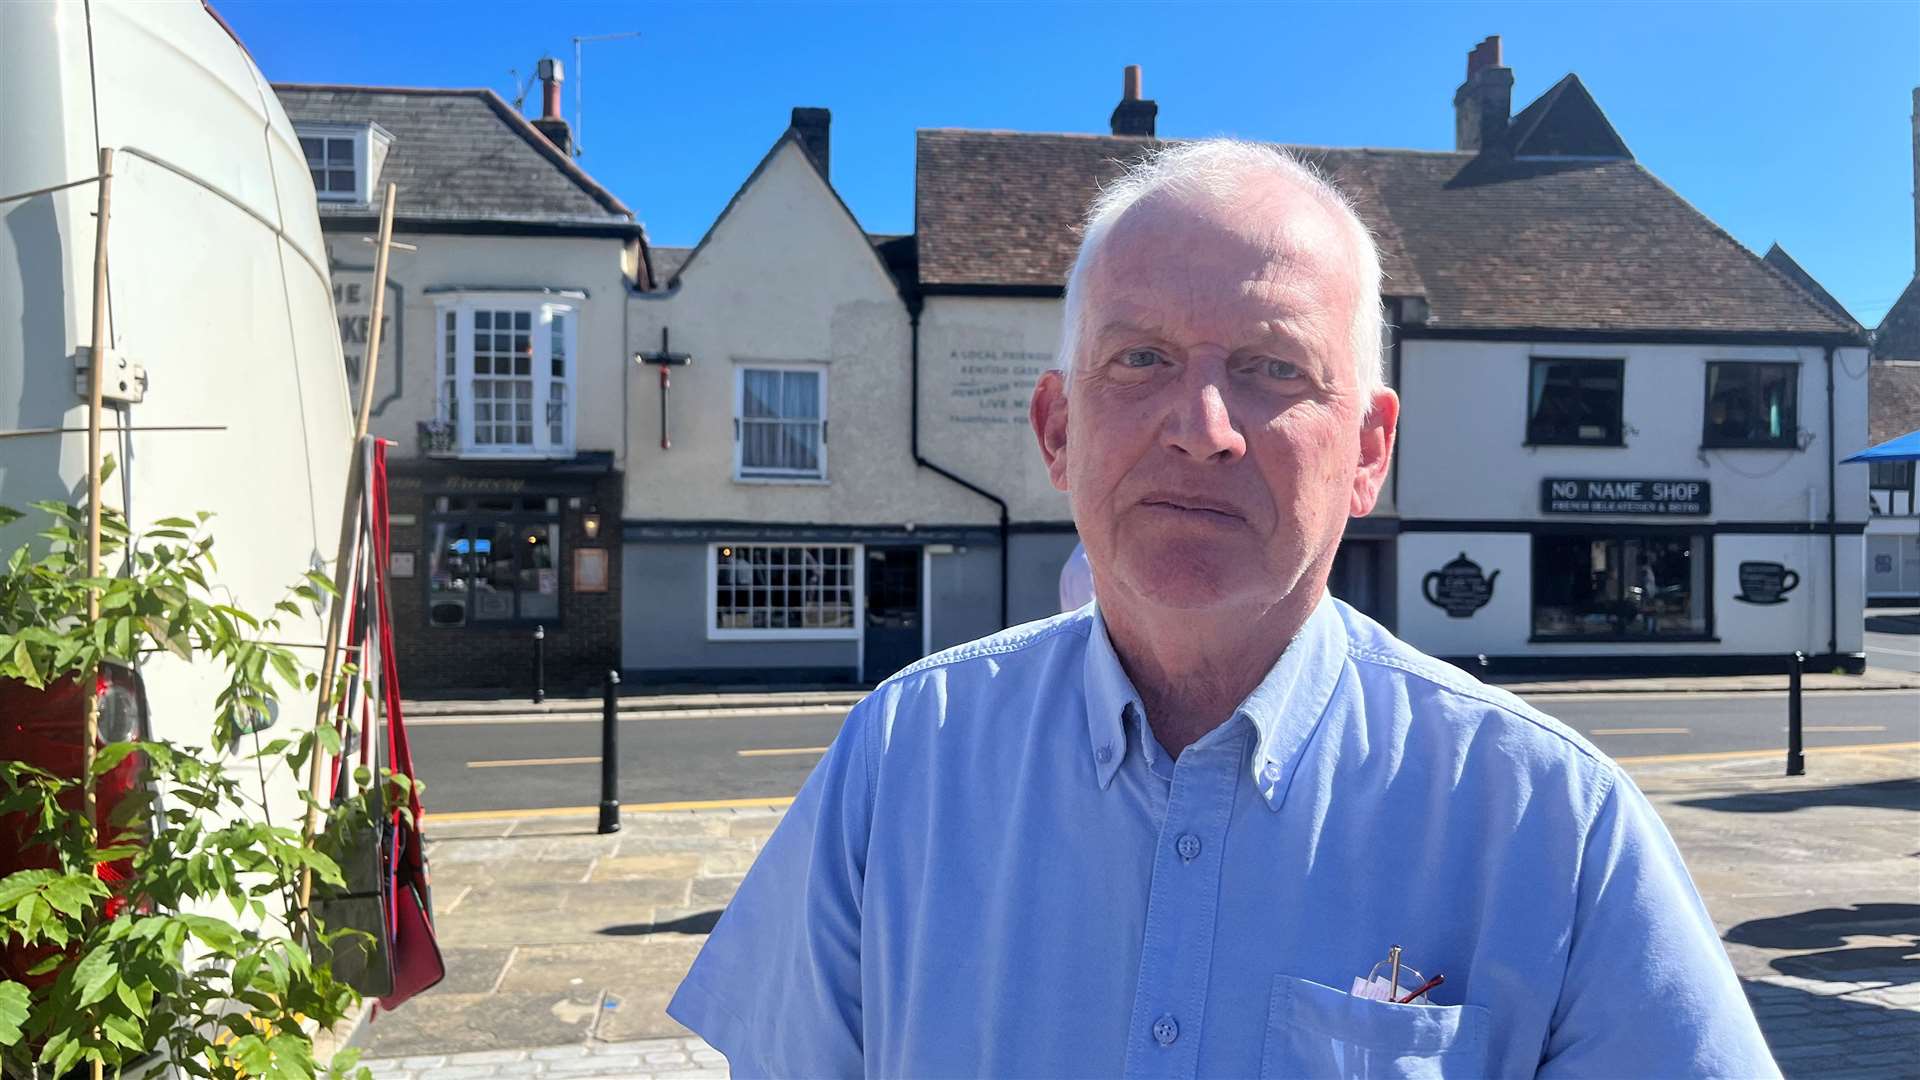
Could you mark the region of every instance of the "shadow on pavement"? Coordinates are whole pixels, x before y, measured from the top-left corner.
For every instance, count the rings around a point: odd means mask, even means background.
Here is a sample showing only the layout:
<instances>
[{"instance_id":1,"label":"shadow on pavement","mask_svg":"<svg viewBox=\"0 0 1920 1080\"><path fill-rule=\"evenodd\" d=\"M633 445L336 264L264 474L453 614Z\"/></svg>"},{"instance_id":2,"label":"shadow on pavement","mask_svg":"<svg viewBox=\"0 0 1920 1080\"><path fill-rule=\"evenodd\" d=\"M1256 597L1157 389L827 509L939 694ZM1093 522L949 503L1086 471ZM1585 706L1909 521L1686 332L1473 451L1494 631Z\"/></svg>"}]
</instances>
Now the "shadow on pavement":
<instances>
[{"instance_id":1,"label":"shadow on pavement","mask_svg":"<svg viewBox=\"0 0 1920 1080\"><path fill-rule=\"evenodd\" d=\"M1894 780L1820 788L1746 793L1678 801L1677 805L1703 809L1739 813L1782 813L1817 806L1857 806L1920 812L1920 779Z\"/></svg>"},{"instance_id":2,"label":"shadow on pavement","mask_svg":"<svg viewBox=\"0 0 1920 1080\"><path fill-rule=\"evenodd\" d=\"M1780 916L1750 920L1731 927L1724 936L1727 941L1761 948L1787 950L1809 950L1844 946L1849 935L1910 936L1920 924L1920 903L1865 903L1843 908L1833 907L1816 909Z\"/></svg>"},{"instance_id":3,"label":"shadow on pavement","mask_svg":"<svg viewBox=\"0 0 1920 1080\"><path fill-rule=\"evenodd\" d=\"M1828 907L1748 921L1731 927L1724 936L1728 942L1793 954L1773 957L1768 964L1788 980L1743 979L1743 986L1780 1067L1787 1076L1897 1077L1911 1075L1915 1046L1920 1046L1920 1012L1874 995L1920 983L1920 903L1865 903L1842 907ZM1874 944L1849 945L1850 937L1878 938Z\"/></svg>"},{"instance_id":4,"label":"shadow on pavement","mask_svg":"<svg viewBox=\"0 0 1920 1080\"><path fill-rule=\"evenodd\" d=\"M643 936L666 933L693 935L704 935L710 933L721 916L723 908L702 912L663 922L625 924L606 927L598 932L607 936Z\"/></svg>"},{"instance_id":5,"label":"shadow on pavement","mask_svg":"<svg viewBox=\"0 0 1920 1080\"><path fill-rule=\"evenodd\" d=\"M1811 992L1803 989L1755 980L1741 981L1768 1044L1784 1077L1853 1078L1857 1080L1911 1078L1914 1045L1920 1041L1920 1016L1909 1010Z\"/></svg>"},{"instance_id":6,"label":"shadow on pavement","mask_svg":"<svg viewBox=\"0 0 1920 1080\"><path fill-rule=\"evenodd\" d=\"M1916 635L1920 633L1920 616L1910 615L1870 615L1865 618L1865 629L1869 631L1892 634Z\"/></svg>"}]
</instances>

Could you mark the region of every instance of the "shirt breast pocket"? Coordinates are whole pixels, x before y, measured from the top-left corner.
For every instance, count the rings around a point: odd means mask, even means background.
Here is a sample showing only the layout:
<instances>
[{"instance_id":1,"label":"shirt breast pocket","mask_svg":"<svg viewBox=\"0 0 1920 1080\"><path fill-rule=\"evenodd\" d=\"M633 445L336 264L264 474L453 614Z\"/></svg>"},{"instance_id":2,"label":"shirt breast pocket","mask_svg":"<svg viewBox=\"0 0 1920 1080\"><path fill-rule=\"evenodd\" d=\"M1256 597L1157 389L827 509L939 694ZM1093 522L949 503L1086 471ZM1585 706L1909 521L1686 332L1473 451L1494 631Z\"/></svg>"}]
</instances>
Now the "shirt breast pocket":
<instances>
[{"instance_id":1,"label":"shirt breast pocket","mask_svg":"<svg viewBox=\"0 0 1920 1080\"><path fill-rule=\"evenodd\" d=\"M1482 1006L1432 1006L1398 1005L1358 998L1338 989L1280 974L1272 983L1261 1073L1263 1080L1304 1077L1368 1080L1375 1078L1479 1077L1486 1073L1489 1012Z\"/></svg>"}]
</instances>

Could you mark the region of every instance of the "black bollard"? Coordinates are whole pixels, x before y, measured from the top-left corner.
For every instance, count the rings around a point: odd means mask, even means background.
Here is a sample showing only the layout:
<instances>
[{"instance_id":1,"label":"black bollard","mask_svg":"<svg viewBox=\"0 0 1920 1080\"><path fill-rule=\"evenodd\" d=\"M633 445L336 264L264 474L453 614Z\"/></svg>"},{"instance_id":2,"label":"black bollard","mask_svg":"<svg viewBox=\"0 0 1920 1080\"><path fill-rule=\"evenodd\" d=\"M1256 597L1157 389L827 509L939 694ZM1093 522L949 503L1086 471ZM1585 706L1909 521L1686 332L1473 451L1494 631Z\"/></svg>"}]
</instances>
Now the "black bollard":
<instances>
[{"instance_id":1,"label":"black bollard","mask_svg":"<svg viewBox=\"0 0 1920 1080\"><path fill-rule=\"evenodd\" d=\"M601 794L598 831L601 835L620 831L620 808L618 799L617 726L617 696L620 679L617 671L609 670L606 674L603 701L603 723L601 757Z\"/></svg>"},{"instance_id":2,"label":"black bollard","mask_svg":"<svg viewBox=\"0 0 1920 1080\"><path fill-rule=\"evenodd\" d=\"M545 634L543 625L537 625L533 635L533 684L532 703L539 704L544 703L545 691L544 684Z\"/></svg>"},{"instance_id":3,"label":"black bollard","mask_svg":"<svg viewBox=\"0 0 1920 1080\"><path fill-rule=\"evenodd\" d=\"M1803 652L1797 651L1793 654L1789 674L1789 725L1786 776L1803 776L1805 771L1802 735L1802 669L1805 658Z\"/></svg>"}]
</instances>

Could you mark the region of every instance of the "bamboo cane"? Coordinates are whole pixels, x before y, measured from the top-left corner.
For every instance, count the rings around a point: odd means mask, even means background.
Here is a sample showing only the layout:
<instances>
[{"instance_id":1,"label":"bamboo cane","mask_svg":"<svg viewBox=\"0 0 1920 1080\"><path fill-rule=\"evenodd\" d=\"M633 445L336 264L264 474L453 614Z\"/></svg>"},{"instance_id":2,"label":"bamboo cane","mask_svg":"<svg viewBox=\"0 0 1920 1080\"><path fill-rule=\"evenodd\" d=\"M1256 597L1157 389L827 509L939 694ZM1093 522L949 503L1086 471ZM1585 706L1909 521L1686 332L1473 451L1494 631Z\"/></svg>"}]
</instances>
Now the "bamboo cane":
<instances>
[{"instance_id":1,"label":"bamboo cane","mask_svg":"<svg viewBox=\"0 0 1920 1080\"><path fill-rule=\"evenodd\" d=\"M101 572L102 425L104 368L109 345L107 324L108 236L113 160L113 150L103 147L99 152L99 182L95 248L92 334L88 368L88 487L87 578L98 578ZM95 832L96 797L92 770L99 731L99 699L91 686L83 687L86 703L82 776L83 814L90 836ZM90 626L100 619L100 593L96 584L88 587L88 622Z\"/></svg>"},{"instance_id":2,"label":"bamboo cane","mask_svg":"<svg viewBox=\"0 0 1920 1080\"><path fill-rule=\"evenodd\" d=\"M376 251L371 317L353 441L350 451L334 579L334 591L324 645L312 751L306 784L309 796L303 831L303 842L310 845L318 829L322 754L317 735L320 725L330 719L333 685L337 672L344 614L348 599L359 531L358 520L363 493L361 486L365 468L362 445L367 436L378 369L386 281L398 185L390 182L385 187ZM302 867L294 934L304 934L310 909L313 878L311 869Z\"/></svg>"},{"instance_id":3,"label":"bamboo cane","mask_svg":"<svg viewBox=\"0 0 1920 1080\"><path fill-rule=\"evenodd\" d=\"M99 152L99 184L94 263L93 320L88 370L88 498L87 578L96 580L101 574L102 456L101 444L104 370L110 345L107 323L108 299L108 233L114 150L102 147ZM82 686L87 708L83 740L82 798L84 822L90 838L97 842L96 789L93 774L96 741L99 735L99 696L92 685ZM88 627L99 623L101 597L97 584L88 585ZM91 1071L92 1080L103 1080L103 1062L94 1060Z\"/></svg>"}]
</instances>

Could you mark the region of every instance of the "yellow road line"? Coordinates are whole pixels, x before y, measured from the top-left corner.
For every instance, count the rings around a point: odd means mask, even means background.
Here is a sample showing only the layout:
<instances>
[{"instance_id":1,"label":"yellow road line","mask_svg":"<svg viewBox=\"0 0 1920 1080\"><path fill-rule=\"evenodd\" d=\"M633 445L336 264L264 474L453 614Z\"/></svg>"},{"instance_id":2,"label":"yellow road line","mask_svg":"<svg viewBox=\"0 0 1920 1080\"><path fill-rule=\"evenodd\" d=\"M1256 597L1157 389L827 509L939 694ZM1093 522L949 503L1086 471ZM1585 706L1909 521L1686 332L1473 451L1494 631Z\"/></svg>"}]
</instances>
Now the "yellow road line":
<instances>
[{"instance_id":1,"label":"yellow road line","mask_svg":"<svg viewBox=\"0 0 1920 1080\"><path fill-rule=\"evenodd\" d=\"M827 751L828 747L799 747L793 748L749 749L736 751L738 756L747 757L780 756L795 755L821 754Z\"/></svg>"},{"instance_id":2,"label":"yellow road line","mask_svg":"<svg viewBox=\"0 0 1920 1080\"><path fill-rule=\"evenodd\" d=\"M504 767L597 764L601 759L596 756L580 757L537 759L509 759L474 761L466 763L468 768L497 768Z\"/></svg>"},{"instance_id":3,"label":"yellow road line","mask_svg":"<svg viewBox=\"0 0 1920 1080\"><path fill-rule=\"evenodd\" d=\"M435 824L515 818L548 818L574 816L593 816L598 814L598 806L580 807L554 807L517 810L490 810L432 813L425 815L425 824ZM712 809L785 808L795 800L790 796L633 804L622 804L622 813L647 813Z\"/></svg>"},{"instance_id":4,"label":"yellow road line","mask_svg":"<svg viewBox=\"0 0 1920 1080\"><path fill-rule=\"evenodd\" d=\"M1619 764L1649 764L1694 761L1757 759L1784 757L1786 750L1782 747L1771 750L1708 752L1698 753L1624 757L1614 759ZM1862 744L1805 748L1804 753L1811 754L1854 752L1875 752L1909 750L1920 750L1920 742L1904 742L1900 743Z\"/></svg>"},{"instance_id":5,"label":"yellow road line","mask_svg":"<svg viewBox=\"0 0 1920 1080\"><path fill-rule=\"evenodd\" d=\"M1881 732L1888 730L1886 725L1803 725L1803 731L1848 732L1852 733Z\"/></svg>"},{"instance_id":6,"label":"yellow road line","mask_svg":"<svg viewBox=\"0 0 1920 1080\"><path fill-rule=\"evenodd\" d=\"M1589 735L1602 736L1652 734L1682 735L1690 733L1690 729L1682 727L1647 727L1643 728L1596 728L1588 732Z\"/></svg>"}]
</instances>

